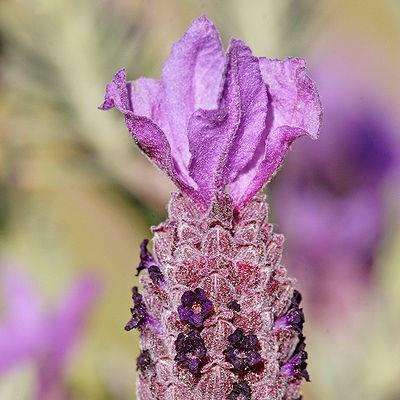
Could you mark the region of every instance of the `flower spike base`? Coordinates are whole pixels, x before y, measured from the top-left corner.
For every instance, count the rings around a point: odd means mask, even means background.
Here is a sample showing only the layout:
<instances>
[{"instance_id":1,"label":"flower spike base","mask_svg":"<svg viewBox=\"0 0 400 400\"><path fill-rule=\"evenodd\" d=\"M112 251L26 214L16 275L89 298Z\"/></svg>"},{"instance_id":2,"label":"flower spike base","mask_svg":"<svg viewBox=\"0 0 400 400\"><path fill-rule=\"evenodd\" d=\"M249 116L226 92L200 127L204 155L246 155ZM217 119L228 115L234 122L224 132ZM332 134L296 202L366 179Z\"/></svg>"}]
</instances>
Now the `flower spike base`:
<instances>
[{"instance_id":1,"label":"flower spike base","mask_svg":"<svg viewBox=\"0 0 400 400\"><path fill-rule=\"evenodd\" d=\"M275 234L267 220L267 205L263 196L256 196L243 208L236 210L230 196L225 193L217 194L207 212L200 211L188 197L174 193L170 201L168 220L153 229L155 258L147 249L147 241L142 244L141 259L138 269L142 286L142 295L134 287L132 317L125 329L139 328L141 336L141 354L137 360L138 374L138 399L143 400L246 399L269 400L300 400L300 384L304 378L309 381L303 332L304 315L299 305L302 296L293 288L293 280L287 277L285 269L280 263L284 238L279 234Z\"/></svg>"}]
</instances>

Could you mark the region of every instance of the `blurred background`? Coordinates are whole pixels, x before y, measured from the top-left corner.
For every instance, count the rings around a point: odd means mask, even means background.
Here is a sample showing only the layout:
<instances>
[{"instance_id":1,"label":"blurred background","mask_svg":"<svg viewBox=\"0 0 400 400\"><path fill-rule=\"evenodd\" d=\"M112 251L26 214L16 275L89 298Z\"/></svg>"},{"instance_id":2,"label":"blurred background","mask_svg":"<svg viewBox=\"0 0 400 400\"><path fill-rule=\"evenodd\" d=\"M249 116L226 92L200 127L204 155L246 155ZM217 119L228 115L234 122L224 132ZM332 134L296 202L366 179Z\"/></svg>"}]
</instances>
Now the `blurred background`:
<instances>
[{"instance_id":1,"label":"blurred background","mask_svg":"<svg viewBox=\"0 0 400 400\"><path fill-rule=\"evenodd\" d=\"M98 112L106 84L117 69L125 65L132 80L142 75L157 77L173 42L182 34L193 19L204 13L217 24L226 46L231 35L245 40L256 54L273 57L298 56L306 58L310 75L317 81L325 112L321 139L315 143L305 138L294 144L283 169L266 189L272 208L271 220L286 237L285 263L304 294L311 383L303 386L306 400L400 400L400 189L399 184L400 134L400 3L396 0L208 0L0 0L0 399L63 399L133 399L138 338L136 333L127 333L122 329L130 317L130 287L137 281L134 276L140 240L149 236L149 226L165 219L165 206L173 186L136 149L117 112Z\"/></svg>"}]
</instances>

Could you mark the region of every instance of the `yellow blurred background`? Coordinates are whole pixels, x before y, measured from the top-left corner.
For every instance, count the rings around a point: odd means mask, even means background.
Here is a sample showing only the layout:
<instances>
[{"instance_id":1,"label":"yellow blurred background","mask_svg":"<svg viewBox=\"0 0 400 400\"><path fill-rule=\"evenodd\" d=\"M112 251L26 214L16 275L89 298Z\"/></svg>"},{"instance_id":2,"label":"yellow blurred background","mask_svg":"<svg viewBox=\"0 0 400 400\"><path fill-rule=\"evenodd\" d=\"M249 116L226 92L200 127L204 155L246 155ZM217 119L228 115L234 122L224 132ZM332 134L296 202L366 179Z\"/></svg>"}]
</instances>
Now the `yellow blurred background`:
<instances>
[{"instance_id":1,"label":"yellow blurred background","mask_svg":"<svg viewBox=\"0 0 400 400\"><path fill-rule=\"evenodd\" d=\"M135 359L138 353L137 333L126 333L123 328L129 318L130 289L136 281L135 272L140 241L150 235L148 227L165 219L165 206L173 185L139 153L116 112L98 112L106 84L118 68L126 66L131 80L143 75L157 77L173 43L197 16L205 14L217 24L226 46L230 37L238 37L247 42L256 54L272 57L301 56L312 66L333 58L363 82L367 81L388 114L397 116L400 105L400 6L399 1L353 0L209 0L0 0L0 255L3 265L10 263L25 271L50 308L83 272L90 272L100 281L101 292L88 320L87 328L70 356L65 373L66 386L73 399L135 399ZM386 219L390 219L376 263L373 284L363 308L353 313L344 330L307 321L307 332L312 382L303 388L307 400L400 400L400 238L398 181L394 179L384 185ZM25 361L0 377L0 399L31 399L35 384L34 367ZM271 190L281 183L278 177Z\"/></svg>"}]
</instances>

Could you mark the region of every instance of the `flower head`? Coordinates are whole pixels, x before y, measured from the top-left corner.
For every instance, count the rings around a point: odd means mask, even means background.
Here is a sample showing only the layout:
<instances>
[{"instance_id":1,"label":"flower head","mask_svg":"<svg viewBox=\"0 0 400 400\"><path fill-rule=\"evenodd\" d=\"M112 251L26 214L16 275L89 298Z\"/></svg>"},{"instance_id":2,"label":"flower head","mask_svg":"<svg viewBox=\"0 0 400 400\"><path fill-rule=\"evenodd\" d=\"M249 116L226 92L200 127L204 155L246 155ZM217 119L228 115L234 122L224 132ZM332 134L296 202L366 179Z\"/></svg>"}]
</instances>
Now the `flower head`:
<instances>
[{"instance_id":1,"label":"flower head","mask_svg":"<svg viewBox=\"0 0 400 400\"><path fill-rule=\"evenodd\" d=\"M127 128L142 151L175 182L178 187L201 207L206 210L216 193L226 190L231 194L235 206L240 207L247 203L275 173L290 145L295 139L304 135L316 138L319 130L321 111L318 95L314 84L305 73L305 62L295 57L282 60L255 57L245 43L239 40L232 40L225 56L219 35L214 25L204 16L194 21L186 33L173 47L170 55L164 66L161 79L140 78L134 81L127 81L125 69L119 70L107 87L104 101L100 108L106 110L115 107L124 115Z\"/></svg>"},{"instance_id":2,"label":"flower head","mask_svg":"<svg viewBox=\"0 0 400 400\"><path fill-rule=\"evenodd\" d=\"M178 313L181 321L186 321L194 327L199 328L203 325L204 320L211 312L213 308L212 302L208 299L204 290L200 288L197 288L193 291L187 291L182 295L181 300L181 304L178 308Z\"/></svg>"},{"instance_id":3,"label":"flower head","mask_svg":"<svg viewBox=\"0 0 400 400\"><path fill-rule=\"evenodd\" d=\"M134 289L132 317L126 328L139 327L143 352L137 363L145 370L150 363L155 363L152 375L141 372L138 376L138 398L151 398L186 399L214 398L245 399L293 400L299 398L300 377L306 377L304 342L301 333L304 317L299 305L302 296L293 289L293 281L287 277L285 268L280 264L283 236L274 233L267 221L267 209L264 198L256 194L279 168L290 145L295 139L305 135L316 138L319 130L321 109L315 85L306 75L304 61L297 58L278 60L256 57L242 41L233 39L225 55L217 30L207 18L201 17L194 21L186 33L173 47L159 80L143 78L128 82L124 70L118 71L107 87L102 109L116 108L124 115L127 128L142 151L173 180L181 192L171 196L168 220L153 229L155 257L148 253L145 240L141 247L141 261L137 271L148 270L142 277L143 297ZM141 329L153 318L158 324L158 330ZM292 352L300 339L303 343ZM276 320L273 328L269 322Z\"/></svg>"}]
</instances>

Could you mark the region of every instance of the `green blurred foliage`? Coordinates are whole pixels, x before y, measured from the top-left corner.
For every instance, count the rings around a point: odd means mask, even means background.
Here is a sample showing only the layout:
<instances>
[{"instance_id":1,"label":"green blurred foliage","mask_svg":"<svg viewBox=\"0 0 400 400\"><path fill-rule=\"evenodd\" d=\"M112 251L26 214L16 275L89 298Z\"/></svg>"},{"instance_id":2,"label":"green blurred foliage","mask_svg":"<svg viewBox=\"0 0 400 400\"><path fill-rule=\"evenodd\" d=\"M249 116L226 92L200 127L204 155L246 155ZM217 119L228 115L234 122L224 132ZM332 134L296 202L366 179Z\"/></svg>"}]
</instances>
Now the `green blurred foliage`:
<instances>
[{"instance_id":1,"label":"green blurred foliage","mask_svg":"<svg viewBox=\"0 0 400 400\"><path fill-rule=\"evenodd\" d=\"M323 1L307 0L215 0L146 0L2 0L0 4L0 253L2 258L15 260L29 270L49 302L82 271L91 270L103 282L103 294L90 321L90 326L67 370L67 382L75 399L134 399L135 359L138 351L136 335L124 333L123 327L129 316L130 288L135 282L134 271L138 258L138 246L143 237L149 237L149 226L165 218L165 207L172 185L138 153L116 113L100 113L96 108L102 99L104 86L118 67L126 66L132 79L142 75L157 76L172 44L196 16L205 13L218 25L226 45L230 36L241 37L249 43L256 53L279 57L290 55L306 55L329 38L373 41L384 53L391 68L387 76L398 80L399 63L400 13L397 2L327 0ZM393 229L380 260L381 266L376 287L366 306L354 319L350 328L340 333L322 331L310 322L308 329L312 384L305 387L306 399L336 399L392 400L400 398L400 318L400 286L399 249L400 227L393 223ZM25 365L0 382L0 399L28 398L33 379L30 367ZM400 96L390 83L377 76L378 83L395 106L400 105Z\"/></svg>"}]
</instances>

